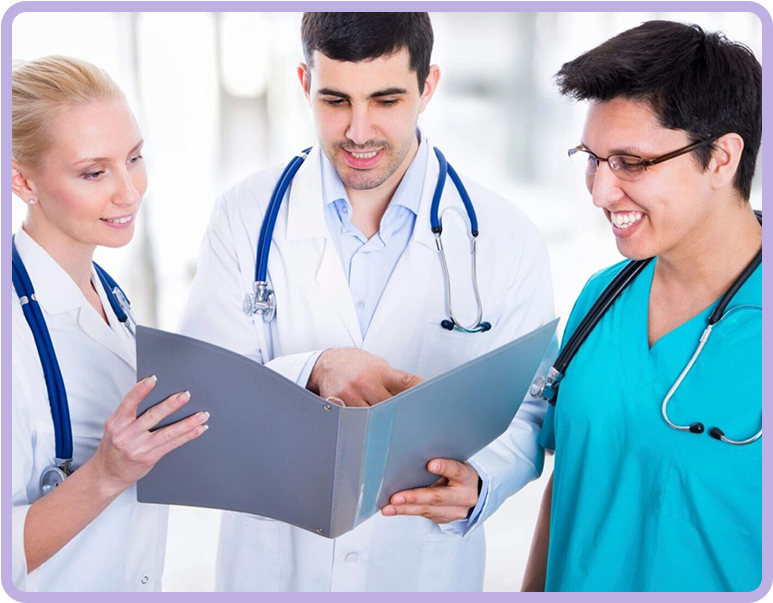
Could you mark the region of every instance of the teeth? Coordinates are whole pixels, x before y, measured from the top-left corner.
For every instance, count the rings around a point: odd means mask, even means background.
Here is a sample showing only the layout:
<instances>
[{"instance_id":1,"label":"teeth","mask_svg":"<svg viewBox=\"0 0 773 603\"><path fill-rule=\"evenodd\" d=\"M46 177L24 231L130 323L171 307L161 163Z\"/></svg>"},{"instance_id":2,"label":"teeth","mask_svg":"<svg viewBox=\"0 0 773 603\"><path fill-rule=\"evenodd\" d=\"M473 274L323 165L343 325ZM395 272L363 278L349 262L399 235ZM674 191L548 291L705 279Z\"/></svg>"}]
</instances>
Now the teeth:
<instances>
[{"instance_id":1,"label":"teeth","mask_svg":"<svg viewBox=\"0 0 773 603\"><path fill-rule=\"evenodd\" d=\"M637 222L643 217L644 213L635 211L633 212L611 212L611 218L613 223L617 228L626 229Z\"/></svg>"},{"instance_id":2,"label":"teeth","mask_svg":"<svg viewBox=\"0 0 773 603\"><path fill-rule=\"evenodd\" d=\"M350 152L352 151L349 152L356 158L363 159L368 159L374 157L378 152L379 151L374 151L363 153Z\"/></svg>"},{"instance_id":3,"label":"teeth","mask_svg":"<svg viewBox=\"0 0 773 603\"><path fill-rule=\"evenodd\" d=\"M124 217L115 219L105 219L107 222L115 224L124 224L130 222L133 216L128 216Z\"/></svg>"}]
</instances>

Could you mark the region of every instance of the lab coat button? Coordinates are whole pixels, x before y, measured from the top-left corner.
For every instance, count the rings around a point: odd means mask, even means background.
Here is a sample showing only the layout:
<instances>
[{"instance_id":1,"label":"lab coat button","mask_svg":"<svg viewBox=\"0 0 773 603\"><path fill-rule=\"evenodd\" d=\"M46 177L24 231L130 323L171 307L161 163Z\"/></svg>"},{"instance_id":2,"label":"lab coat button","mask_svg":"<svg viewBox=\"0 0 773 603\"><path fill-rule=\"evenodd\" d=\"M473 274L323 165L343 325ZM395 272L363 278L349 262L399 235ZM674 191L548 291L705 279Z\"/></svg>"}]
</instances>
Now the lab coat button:
<instances>
[{"instance_id":1,"label":"lab coat button","mask_svg":"<svg viewBox=\"0 0 773 603\"><path fill-rule=\"evenodd\" d=\"M364 308L365 304L363 300L358 300L356 303L357 308L361 309Z\"/></svg>"},{"instance_id":2,"label":"lab coat button","mask_svg":"<svg viewBox=\"0 0 773 603\"><path fill-rule=\"evenodd\" d=\"M143 576L141 582L144 586L149 580L148 576Z\"/></svg>"},{"instance_id":3,"label":"lab coat button","mask_svg":"<svg viewBox=\"0 0 773 603\"><path fill-rule=\"evenodd\" d=\"M346 562L351 564L355 564L359 561L359 557L358 554L354 553L350 553L346 555L345 560Z\"/></svg>"}]
</instances>

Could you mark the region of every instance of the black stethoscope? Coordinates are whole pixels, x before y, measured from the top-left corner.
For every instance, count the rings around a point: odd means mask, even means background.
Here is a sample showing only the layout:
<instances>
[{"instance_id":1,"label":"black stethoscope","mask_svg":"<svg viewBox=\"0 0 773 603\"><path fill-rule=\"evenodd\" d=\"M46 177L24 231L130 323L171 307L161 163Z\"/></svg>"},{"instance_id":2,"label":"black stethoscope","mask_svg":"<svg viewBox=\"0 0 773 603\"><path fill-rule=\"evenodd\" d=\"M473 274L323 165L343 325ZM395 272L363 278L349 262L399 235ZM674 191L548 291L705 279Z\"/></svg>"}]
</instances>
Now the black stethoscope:
<instances>
[{"instance_id":1,"label":"black stethoscope","mask_svg":"<svg viewBox=\"0 0 773 603\"><path fill-rule=\"evenodd\" d=\"M485 332L491 329L491 324L483 320L483 312L477 279L476 264L476 242L479 234L477 218L472 202L458 174L445 158L438 148L433 148L439 162L439 175L433 196L430 214L430 226L434 234L444 276L446 302L449 318L441 321L442 328L451 331L455 330L467 333ZM451 178L464 204L470 227L469 234L472 271L471 276L473 289L476 301L477 314L475 322L468 326L462 325L456 318L452 308L450 276L441 237L442 231L442 218L439 214L439 207L447 175ZM267 275L269 253L275 225L281 204L296 173L311 151L311 146L293 158L283 171L272 193L261 228L256 254L255 280L253 286L253 292L244 298L243 309L246 315L260 314L265 322L269 322L274 318L276 310L276 301L275 292L268 286ZM448 207L447 211L457 209Z\"/></svg>"},{"instance_id":2,"label":"black stethoscope","mask_svg":"<svg viewBox=\"0 0 773 603\"><path fill-rule=\"evenodd\" d=\"M542 374L535 379L530 389L531 396L545 399L552 405L556 404L560 384L571 361L605 313L620 296L625 289L647 265L653 258L643 260L631 261L625 266L604 290L580 323L564 347L545 378ZM699 357L709 338L715 325L732 312L744 308L761 309L761 307L748 305L734 307L726 312L727 307L735 295L762 262L762 247L757 254L725 293L708 319L708 324L699 341L698 347L662 402L661 413L668 426L676 430L699 434L705 431L703 423L698 422L687 425L679 425L672 422L667 411L670 400ZM748 445L759 439L762 433L762 428L753 436L744 440L734 440L727 438L720 428L712 427L708 433L712 438L734 445ZM758 221L762 225L762 211L754 211Z\"/></svg>"},{"instance_id":3,"label":"black stethoscope","mask_svg":"<svg viewBox=\"0 0 773 603\"><path fill-rule=\"evenodd\" d=\"M12 255L12 272L13 285L19 298L25 318L30 326L38 352L44 375L54 427L56 456L53 465L48 467L42 472L39 484L42 495L46 495L61 484L68 475L72 473L73 443L72 429L67 396L60 368L43 314L36 297L33 285L25 266L17 250L14 239ZM130 302L116 282L95 262L94 267L106 292L111 306L119 321L125 325L134 337L137 323L132 312Z\"/></svg>"}]
</instances>

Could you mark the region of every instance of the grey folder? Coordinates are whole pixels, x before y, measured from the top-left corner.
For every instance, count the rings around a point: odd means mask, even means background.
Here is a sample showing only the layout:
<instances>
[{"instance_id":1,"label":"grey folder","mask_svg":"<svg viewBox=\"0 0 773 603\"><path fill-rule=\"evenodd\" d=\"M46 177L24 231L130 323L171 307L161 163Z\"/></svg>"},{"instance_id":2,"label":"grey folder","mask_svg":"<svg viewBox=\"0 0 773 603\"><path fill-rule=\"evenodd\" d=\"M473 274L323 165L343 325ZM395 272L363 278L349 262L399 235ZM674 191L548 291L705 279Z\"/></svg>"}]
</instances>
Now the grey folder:
<instances>
[{"instance_id":1,"label":"grey folder","mask_svg":"<svg viewBox=\"0 0 773 603\"><path fill-rule=\"evenodd\" d=\"M154 390L138 409L140 414L172 393L189 389L191 401L164 421L162 426L203 410L211 411L209 432L168 454L137 485L137 501L233 510L277 519L330 538L341 536L380 510L396 491L433 484L438 478L425 469L431 458L468 459L507 430L537 370L557 325L556 320L510 343L370 408L346 408L331 404L266 367L243 356L191 338L139 326L137 333L138 378L154 374L159 378Z\"/></svg>"}]
</instances>

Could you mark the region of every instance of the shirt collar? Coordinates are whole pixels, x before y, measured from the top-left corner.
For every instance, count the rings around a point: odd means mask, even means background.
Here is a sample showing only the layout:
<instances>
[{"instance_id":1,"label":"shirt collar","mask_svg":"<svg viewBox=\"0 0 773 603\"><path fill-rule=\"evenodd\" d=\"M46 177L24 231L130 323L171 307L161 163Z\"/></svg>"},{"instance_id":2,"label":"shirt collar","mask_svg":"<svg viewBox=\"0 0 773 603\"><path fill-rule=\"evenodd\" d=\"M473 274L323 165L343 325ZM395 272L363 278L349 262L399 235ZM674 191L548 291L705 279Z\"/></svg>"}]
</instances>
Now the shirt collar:
<instances>
[{"instance_id":1,"label":"shirt collar","mask_svg":"<svg viewBox=\"0 0 773 603\"><path fill-rule=\"evenodd\" d=\"M81 307L84 303L88 303L83 294L67 272L33 239L20 227L15 236L14 241L18 251L32 282L38 302L50 315L62 313Z\"/></svg>"},{"instance_id":2,"label":"shirt collar","mask_svg":"<svg viewBox=\"0 0 773 603\"><path fill-rule=\"evenodd\" d=\"M417 133L420 143L416 154L393 196L388 207L399 205L408 209L415 215L418 213L428 158L428 145L425 138L418 129ZM339 202L345 203L349 210L349 217L351 213L351 205L343 183L327 157L322 153L322 179L323 201L324 206Z\"/></svg>"}]
</instances>

